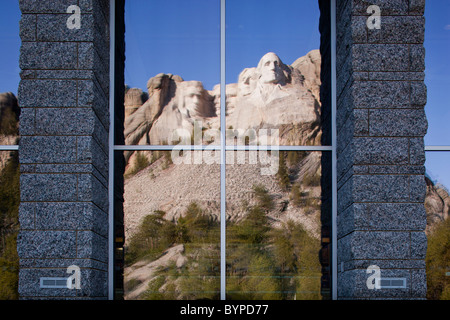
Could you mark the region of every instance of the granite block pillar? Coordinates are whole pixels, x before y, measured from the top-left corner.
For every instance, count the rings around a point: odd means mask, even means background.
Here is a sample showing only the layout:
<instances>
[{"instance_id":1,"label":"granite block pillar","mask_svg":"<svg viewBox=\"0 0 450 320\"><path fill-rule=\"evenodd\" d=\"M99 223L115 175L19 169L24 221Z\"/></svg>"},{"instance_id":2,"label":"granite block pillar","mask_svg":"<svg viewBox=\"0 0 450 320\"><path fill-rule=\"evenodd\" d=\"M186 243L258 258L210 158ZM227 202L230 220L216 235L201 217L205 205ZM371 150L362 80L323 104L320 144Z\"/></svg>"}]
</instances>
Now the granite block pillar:
<instances>
[{"instance_id":1,"label":"granite block pillar","mask_svg":"<svg viewBox=\"0 0 450 320\"><path fill-rule=\"evenodd\" d=\"M19 103L22 109L20 130L21 200L19 217L21 229L18 238L18 251L20 260L19 291L21 299L67 299L106 299L108 295L108 154L109 104L109 0L83 0L43 1L19 0L21 12L20 33L22 41L20 60L21 80L19 87ZM41 277L68 277L67 268L72 265L79 266L81 273L81 289L57 288L40 288ZM80 28L72 28L68 21L74 12L67 9L73 5L78 5Z\"/></svg>"},{"instance_id":2,"label":"granite block pillar","mask_svg":"<svg viewBox=\"0 0 450 320\"><path fill-rule=\"evenodd\" d=\"M338 198L337 235L338 239L337 288L338 299L424 299L426 295L425 259L427 243L425 234L426 218L424 203L426 189L424 176L425 172L424 136L427 130L427 122L424 110L426 99L426 88L424 84L424 1L402 0L337 0L336 14L337 52L337 162ZM366 269L370 266L379 266L381 279L402 279L401 285L396 288L370 288L366 281L375 273ZM376 5L381 9L380 28L369 27L367 23L373 13L366 10L372 5Z\"/></svg>"}]
</instances>

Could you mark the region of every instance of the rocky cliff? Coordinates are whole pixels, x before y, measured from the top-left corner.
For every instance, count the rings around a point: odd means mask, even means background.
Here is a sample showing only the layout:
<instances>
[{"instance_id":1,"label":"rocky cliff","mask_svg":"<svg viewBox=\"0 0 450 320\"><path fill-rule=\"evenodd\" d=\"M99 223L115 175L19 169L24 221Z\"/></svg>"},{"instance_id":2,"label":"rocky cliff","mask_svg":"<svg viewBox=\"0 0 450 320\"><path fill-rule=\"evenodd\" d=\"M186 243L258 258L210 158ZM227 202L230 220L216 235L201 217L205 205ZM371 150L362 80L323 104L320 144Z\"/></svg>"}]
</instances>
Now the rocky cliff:
<instances>
[{"instance_id":1,"label":"rocky cliff","mask_svg":"<svg viewBox=\"0 0 450 320\"><path fill-rule=\"evenodd\" d=\"M433 183L432 180L427 177L425 178L427 187L425 202L425 208L427 216L427 221L426 234L433 232L435 225L447 219L448 219L450 207L450 199L448 190L442 185L438 183Z\"/></svg>"},{"instance_id":2,"label":"rocky cliff","mask_svg":"<svg viewBox=\"0 0 450 320\"><path fill-rule=\"evenodd\" d=\"M18 143L17 138L18 140L19 129L18 124L20 113L20 109L18 105L18 101L14 94L10 92L0 93L0 145L13 145ZM10 156L8 152L0 152L0 170L3 168Z\"/></svg>"},{"instance_id":3,"label":"rocky cliff","mask_svg":"<svg viewBox=\"0 0 450 320\"><path fill-rule=\"evenodd\" d=\"M226 85L227 112L226 119L228 128L233 128L233 132L244 132L249 129L275 129L279 130L279 145L318 145L320 141L320 54L318 50L314 50L290 65L285 65L275 53L269 53L263 56L256 67L242 70L237 83ZM156 161L157 157L156 152L134 153L129 151L126 155L128 162L127 173L134 172L144 156L148 165L145 171L126 180L125 185L125 216L127 233L135 228L144 216L156 210L166 210L168 219L175 219L181 215L188 202L195 200L208 209L213 216L218 217L220 209L219 165L189 165L167 166L167 160ZM126 117L125 124L125 136L127 144L149 145L178 144L171 139L174 132L182 130L187 133L193 133L195 121L201 121L203 130L214 129L218 130L220 125L220 86L218 85L211 91L205 90L199 81L185 81L179 76L168 74L160 74L147 81L148 100ZM282 190L276 176L260 176L261 164L251 166L248 162L237 164L235 159L228 167L228 208L230 217L236 218L242 215L242 202L252 202L249 198L252 186L258 184L266 186L277 200L277 205L283 208L283 216L300 220L307 215L300 214L303 209L286 205L289 201L289 193ZM300 163L293 164L290 169L293 173L291 183L296 183L307 175L320 175L320 153L311 153ZM135 88L127 91L125 106L135 105L142 95L142 91ZM303 219L308 228L318 234L317 213L314 219L309 217ZM311 197L320 198L320 188L316 187L310 192ZM299 170L308 164L309 173Z\"/></svg>"}]
</instances>

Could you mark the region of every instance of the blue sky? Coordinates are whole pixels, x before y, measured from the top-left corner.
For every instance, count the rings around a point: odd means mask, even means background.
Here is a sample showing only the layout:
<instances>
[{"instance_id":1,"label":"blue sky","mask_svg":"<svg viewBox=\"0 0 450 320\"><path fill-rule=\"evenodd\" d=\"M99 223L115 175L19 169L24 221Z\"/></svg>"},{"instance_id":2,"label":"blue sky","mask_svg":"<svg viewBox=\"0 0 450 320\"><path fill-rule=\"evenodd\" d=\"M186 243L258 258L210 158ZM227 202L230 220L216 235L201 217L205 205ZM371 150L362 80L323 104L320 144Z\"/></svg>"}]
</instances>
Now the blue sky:
<instances>
[{"instance_id":1,"label":"blue sky","mask_svg":"<svg viewBox=\"0 0 450 320\"><path fill-rule=\"evenodd\" d=\"M145 89L147 80L160 72L178 74L186 80L201 80L207 90L220 82L220 1L206 0L128 0L126 7L127 44L126 83L133 87L139 87ZM227 0L226 75L227 83L236 82L239 74L244 68L256 66L260 58L269 51L276 52L285 63L290 64L311 50L319 48L319 37L318 24L319 12L316 0L286 0L281 7L277 1L261 0ZM428 90L428 102L426 108L429 127L425 140L427 145L450 145L450 0L428 0L426 6L426 33L425 37L426 59L426 82ZM20 47L19 28L20 13L17 0L2 0L0 14L0 92L10 91L16 94L19 81L19 51ZM431 176L450 187L450 153L427 153L427 169Z\"/></svg>"},{"instance_id":2,"label":"blue sky","mask_svg":"<svg viewBox=\"0 0 450 320\"><path fill-rule=\"evenodd\" d=\"M132 87L146 88L147 80L159 73L172 73L180 75L184 80L201 80L208 91L220 82L220 1L202 0L174 0L166 1L144 0L126 1L126 41L127 48L126 83ZM226 17L226 83L236 82L239 74L244 68L256 66L260 58L269 51L275 51L285 63L290 64L313 49L318 49L320 35L318 30L319 10L316 1L285 0L282 7L273 1L265 0L227 0Z\"/></svg>"},{"instance_id":3,"label":"blue sky","mask_svg":"<svg viewBox=\"0 0 450 320\"><path fill-rule=\"evenodd\" d=\"M20 48L19 23L21 14L17 0L1 0L0 19L0 92L9 92L17 93L18 85L20 80L19 57Z\"/></svg>"}]
</instances>

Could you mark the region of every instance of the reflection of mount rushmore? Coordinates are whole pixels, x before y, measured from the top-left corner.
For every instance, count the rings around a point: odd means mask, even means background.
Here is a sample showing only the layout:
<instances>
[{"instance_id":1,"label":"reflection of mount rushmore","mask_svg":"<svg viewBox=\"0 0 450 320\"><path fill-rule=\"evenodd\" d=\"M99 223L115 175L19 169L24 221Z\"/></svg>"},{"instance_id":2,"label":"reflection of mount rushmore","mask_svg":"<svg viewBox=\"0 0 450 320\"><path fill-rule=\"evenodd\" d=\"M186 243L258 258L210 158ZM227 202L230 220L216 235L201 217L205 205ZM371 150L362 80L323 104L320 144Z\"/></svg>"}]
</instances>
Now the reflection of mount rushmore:
<instances>
[{"instance_id":1,"label":"reflection of mount rushmore","mask_svg":"<svg viewBox=\"0 0 450 320\"><path fill-rule=\"evenodd\" d=\"M320 93L320 50L315 50L296 60L292 65L285 65L275 53L267 53L260 61L257 67L244 69L241 73L237 83L226 85L226 129L241 130L253 129L259 133L259 129L279 129L279 145L319 145L321 136L319 91ZM205 90L200 81L184 81L181 77L170 74L159 74L147 82L148 94L137 88L127 89L125 100L125 137L127 145L147 145L178 144L178 141L170 141L174 131L182 129L189 133L193 132L195 121L201 121L205 132L209 129L218 131L220 127L220 85L215 86L212 91ZM217 216L220 211L219 170L217 165L197 166L188 165L159 168L158 156L150 152L124 152L128 163L126 173L136 172L141 156L147 157L150 166L139 174L129 177L125 182L125 221L127 235L131 234L143 217L156 210L165 210L167 219L177 219L185 210L190 201L194 201L207 210L209 215ZM227 215L236 218L243 214L242 201L251 201L252 187L255 183L264 185L283 207L283 201L290 197L288 192L283 192L278 185L276 176L265 176L261 174L262 163L252 165L248 164L244 165L228 166L228 188ZM297 177L300 181L304 175L320 174L320 153L309 153L302 163L302 173ZM290 207L283 211L283 218L299 219L303 216L308 229L317 233L317 223L313 215L306 216L299 213L298 209ZM310 196L316 199L320 193L320 187L315 187Z\"/></svg>"},{"instance_id":2,"label":"reflection of mount rushmore","mask_svg":"<svg viewBox=\"0 0 450 320\"><path fill-rule=\"evenodd\" d=\"M280 145L303 145L320 144L320 103L319 99L320 83L320 54L317 49L296 61L290 66L283 64L279 57L272 52L263 56L257 67L244 69L239 76L238 83L226 85L226 114L227 127L240 130L255 129L279 129ZM171 138L175 129L183 129L192 133L194 121L202 121L204 129L220 129L220 86L218 85L211 91L205 90L200 81L184 81L181 77L170 74L160 74L147 81L148 97L139 89L129 89L126 94L125 105L126 109L125 132L126 144L153 145L174 144Z\"/></svg>"}]
</instances>

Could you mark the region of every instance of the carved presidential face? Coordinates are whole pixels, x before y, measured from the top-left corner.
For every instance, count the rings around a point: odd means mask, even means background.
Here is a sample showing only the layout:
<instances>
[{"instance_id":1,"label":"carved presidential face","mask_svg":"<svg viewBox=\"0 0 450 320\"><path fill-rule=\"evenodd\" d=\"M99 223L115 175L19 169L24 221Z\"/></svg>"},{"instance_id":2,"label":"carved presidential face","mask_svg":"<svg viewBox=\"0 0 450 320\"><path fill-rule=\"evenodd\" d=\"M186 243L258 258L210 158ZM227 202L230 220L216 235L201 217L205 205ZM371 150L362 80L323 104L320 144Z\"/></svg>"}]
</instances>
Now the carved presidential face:
<instances>
[{"instance_id":1,"label":"carved presidential face","mask_svg":"<svg viewBox=\"0 0 450 320\"><path fill-rule=\"evenodd\" d=\"M281 82L284 78L283 70L281 68L281 61L278 56L274 53L269 53L264 55L260 61L258 65L258 70L260 74L260 82L265 83L277 83Z\"/></svg>"},{"instance_id":2,"label":"carved presidential face","mask_svg":"<svg viewBox=\"0 0 450 320\"><path fill-rule=\"evenodd\" d=\"M184 82L185 86L183 91L184 103L184 108L185 108L190 111L194 111L200 108L202 101L202 96L203 88L201 84L202 83L190 82Z\"/></svg>"}]
</instances>

